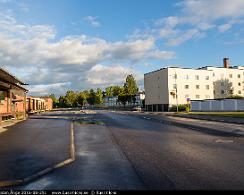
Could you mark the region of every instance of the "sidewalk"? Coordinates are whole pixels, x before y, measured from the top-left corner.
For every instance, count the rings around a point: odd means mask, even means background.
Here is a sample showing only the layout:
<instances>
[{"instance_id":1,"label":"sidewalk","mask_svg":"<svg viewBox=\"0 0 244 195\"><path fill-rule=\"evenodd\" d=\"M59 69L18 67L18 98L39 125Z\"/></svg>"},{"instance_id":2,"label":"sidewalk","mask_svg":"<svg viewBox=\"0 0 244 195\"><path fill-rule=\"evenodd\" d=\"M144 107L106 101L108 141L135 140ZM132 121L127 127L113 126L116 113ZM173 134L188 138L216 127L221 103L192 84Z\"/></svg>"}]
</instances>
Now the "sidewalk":
<instances>
[{"instance_id":1,"label":"sidewalk","mask_svg":"<svg viewBox=\"0 0 244 195\"><path fill-rule=\"evenodd\" d=\"M244 126L241 124L231 123L227 122L203 119L197 119L189 118L181 116L181 117L171 114L156 112L152 113L148 112L143 112L146 114L154 115L157 120L159 120L164 123L172 125L179 126L184 128L188 128L198 130L216 135L227 136L244 136Z\"/></svg>"},{"instance_id":2,"label":"sidewalk","mask_svg":"<svg viewBox=\"0 0 244 195\"><path fill-rule=\"evenodd\" d=\"M186 118L197 119L211 121L222 122L236 124L244 124L244 118L237 118L225 117L217 116L201 115L197 115L193 114L195 115L185 114L166 114L169 116L179 117Z\"/></svg>"},{"instance_id":3,"label":"sidewalk","mask_svg":"<svg viewBox=\"0 0 244 195\"><path fill-rule=\"evenodd\" d=\"M70 130L70 122L64 120L46 119L27 119L27 120L11 126L4 128L8 129L0 134L0 171L0 182L3 182L15 180L19 180L30 176L49 167L66 159L69 158Z\"/></svg>"}]
</instances>

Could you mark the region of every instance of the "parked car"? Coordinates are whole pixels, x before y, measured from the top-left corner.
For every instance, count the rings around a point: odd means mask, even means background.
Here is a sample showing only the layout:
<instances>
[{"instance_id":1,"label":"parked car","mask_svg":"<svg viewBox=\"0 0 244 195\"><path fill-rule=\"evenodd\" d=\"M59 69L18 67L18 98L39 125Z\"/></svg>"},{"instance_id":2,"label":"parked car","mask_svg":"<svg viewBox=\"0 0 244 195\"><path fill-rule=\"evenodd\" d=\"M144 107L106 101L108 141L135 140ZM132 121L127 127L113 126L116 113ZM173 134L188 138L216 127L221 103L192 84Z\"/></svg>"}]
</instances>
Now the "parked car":
<instances>
[{"instance_id":1,"label":"parked car","mask_svg":"<svg viewBox=\"0 0 244 195\"><path fill-rule=\"evenodd\" d=\"M139 106L135 106L135 108L134 106L132 110L135 111L141 111L143 109Z\"/></svg>"}]
</instances>

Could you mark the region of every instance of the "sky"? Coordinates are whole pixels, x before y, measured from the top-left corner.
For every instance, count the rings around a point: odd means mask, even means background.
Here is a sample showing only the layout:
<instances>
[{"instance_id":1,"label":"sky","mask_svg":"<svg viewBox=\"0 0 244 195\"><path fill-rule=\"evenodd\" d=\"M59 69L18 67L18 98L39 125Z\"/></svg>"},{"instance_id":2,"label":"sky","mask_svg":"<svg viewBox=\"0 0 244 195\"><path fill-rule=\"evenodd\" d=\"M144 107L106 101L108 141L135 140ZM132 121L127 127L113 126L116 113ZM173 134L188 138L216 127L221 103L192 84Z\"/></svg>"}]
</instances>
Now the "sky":
<instances>
[{"instance_id":1,"label":"sky","mask_svg":"<svg viewBox=\"0 0 244 195\"><path fill-rule=\"evenodd\" d=\"M222 61L224 57L230 58L231 65L244 65L244 0L107 0L0 0L0 65L28 84L29 95L47 95L53 93L57 95L62 95L68 90L78 91L93 88L104 88L111 85L123 85L127 74L133 74L142 90L144 74L164 67L175 66L179 67L196 68L204 66L222 66Z\"/></svg>"}]
</instances>

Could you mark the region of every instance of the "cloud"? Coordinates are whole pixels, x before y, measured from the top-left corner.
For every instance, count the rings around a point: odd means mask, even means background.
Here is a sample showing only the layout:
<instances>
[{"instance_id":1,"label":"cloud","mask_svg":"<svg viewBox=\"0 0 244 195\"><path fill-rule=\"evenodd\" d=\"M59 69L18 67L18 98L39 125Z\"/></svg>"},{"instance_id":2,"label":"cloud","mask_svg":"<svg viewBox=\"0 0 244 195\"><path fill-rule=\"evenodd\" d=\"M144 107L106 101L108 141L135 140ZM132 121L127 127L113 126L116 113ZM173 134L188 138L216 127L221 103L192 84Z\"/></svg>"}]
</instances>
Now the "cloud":
<instances>
[{"instance_id":1,"label":"cloud","mask_svg":"<svg viewBox=\"0 0 244 195\"><path fill-rule=\"evenodd\" d=\"M226 23L228 24L224 24L219 26L218 27L219 32L224 32L230 29L232 26L230 23Z\"/></svg>"},{"instance_id":2,"label":"cloud","mask_svg":"<svg viewBox=\"0 0 244 195\"><path fill-rule=\"evenodd\" d=\"M64 92L68 89L79 90L89 88L93 86L99 87L107 84L121 81L125 74L131 74L132 72L139 76L139 73L132 68L125 68L129 65L133 65L150 60L160 60L173 58L176 54L171 51L163 51L158 49L155 43L155 39L151 38L112 42L109 42L101 38L83 35L73 36L66 36L58 40L56 38L56 30L53 26L45 25L31 25L19 23L12 15L0 14L0 53L1 63L7 68L13 71L12 73L18 76L24 81L30 84L30 94L39 92L42 93L48 93L52 90L57 93ZM107 80L103 75L108 75ZM114 73L109 70L117 71Z\"/></svg>"},{"instance_id":3,"label":"cloud","mask_svg":"<svg viewBox=\"0 0 244 195\"><path fill-rule=\"evenodd\" d=\"M201 37L202 35L198 29L190 29L186 31L187 32L182 33L182 35L176 38L169 39L166 44L168 46L177 46L193 38Z\"/></svg>"},{"instance_id":4,"label":"cloud","mask_svg":"<svg viewBox=\"0 0 244 195\"><path fill-rule=\"evenodd\" d=\"M131 37L153 37L157 40L164 40L166 46L177 46L194 39L204 38L209 30L214 30L218 32L223 33L231 29L235 25L239 25L244 23L244 0L183 0L174 4L175 15L173 15L157 19L145 30L137 29L132 33Z\"/></svg>"},{"instance_id":5,"label":"cloud","mask_svg":"<svg viewBox=\"0 0 244 195\"><path fill-rule=\"evenodd\" d=\"M182 2L178 4L182 7L184 13L189 16L200 17L198 18L209 20L215 20L223 18L238 18L244 16L244 11L243 13L244 5L244 1L242 0L192 0L185 0Z\"/></svg>"},{"instance_id":6,"label":"cloud","mask_svg":"<svg viewBox=\"0 0 244 195\"><path fill-rule=\"evenodd\" d=\"M143 78L143 74L139 74L133 70L134 69L124 67L120 65L106 66L99 64L93 67L89 70L86 79L87 77L87 82L94 85L104 85L104 86L113 84L114 85L119 84L123 84L127 75L130 74L134 74L136 80L142 80Z\"/></svg>"},{"instance_id":7,"label":"cloud","mask_svg":"<svg viewBox=\"0 0 244 195\"><path fill-rule=\"evenodd\" d=\"M101 25L97 20L97 18L92 16L87 16L82 19L87 22L92 26L95 27L100 27Z\"/></svg>"}]
</instances>

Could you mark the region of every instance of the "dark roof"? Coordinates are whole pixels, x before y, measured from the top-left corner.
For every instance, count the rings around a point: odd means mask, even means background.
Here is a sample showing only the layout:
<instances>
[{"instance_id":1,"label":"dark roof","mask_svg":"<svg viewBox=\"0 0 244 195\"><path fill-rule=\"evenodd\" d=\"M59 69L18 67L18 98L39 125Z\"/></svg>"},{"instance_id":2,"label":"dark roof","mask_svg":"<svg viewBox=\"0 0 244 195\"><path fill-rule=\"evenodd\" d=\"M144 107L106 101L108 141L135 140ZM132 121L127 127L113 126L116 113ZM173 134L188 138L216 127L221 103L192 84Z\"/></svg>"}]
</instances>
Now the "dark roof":
<instances>
[{"instance_id":1,"label":"dark roof","mask_svg":"<svg viewBox=\"0 0 244 195\"><path fill-rule=\"evenodd\" d=\"M24 85L28 85L27 84L23 82L14 76L6 70L1 67L0 68L0 79L4 81L8 82L12 84Z\"/></svg>"}]
</instances>

